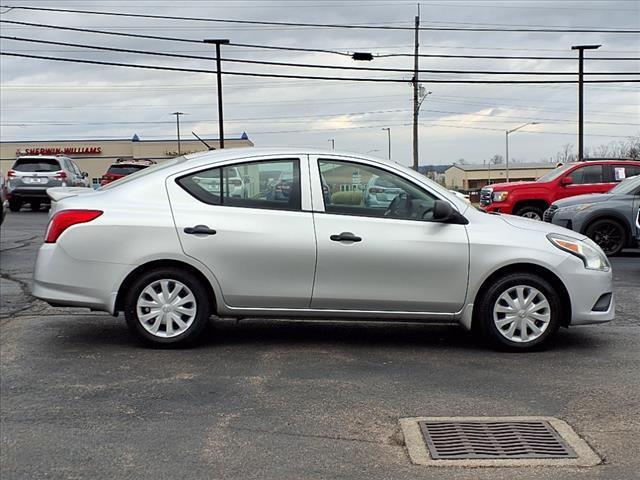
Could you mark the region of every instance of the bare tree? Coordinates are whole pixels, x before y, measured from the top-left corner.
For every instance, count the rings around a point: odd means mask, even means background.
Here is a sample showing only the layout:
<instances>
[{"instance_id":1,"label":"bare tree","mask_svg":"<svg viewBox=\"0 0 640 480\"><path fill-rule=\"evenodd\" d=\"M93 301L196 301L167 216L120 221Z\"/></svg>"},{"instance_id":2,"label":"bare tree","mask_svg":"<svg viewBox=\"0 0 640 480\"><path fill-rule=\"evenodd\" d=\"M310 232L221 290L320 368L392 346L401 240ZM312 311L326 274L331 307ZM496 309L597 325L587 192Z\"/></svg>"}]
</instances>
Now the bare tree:
<instances>
[{"instance_id":1,"label":"bare tree","mask_svg":"<svg viewBox=\"0 0 640 480\"><path fill-rule=\"evenodd\" d=\"M562 163L566 163L571 162L576 160L576 155L574 151L574 147L573 144L568 143L563 145L562 150L555 155L555 161Z\"/></svg>"},{"instance_id":2,"label":"bare tree","mask_svg":"<svg viewBox=\"0 0 640 480\"><path fill-rule=\"evenodd\" d=\"M495 165L502 164L504 161L504 157L501 155L496 154L490 159L490 163L497 164Z\"/></svg>"}]
</instances>

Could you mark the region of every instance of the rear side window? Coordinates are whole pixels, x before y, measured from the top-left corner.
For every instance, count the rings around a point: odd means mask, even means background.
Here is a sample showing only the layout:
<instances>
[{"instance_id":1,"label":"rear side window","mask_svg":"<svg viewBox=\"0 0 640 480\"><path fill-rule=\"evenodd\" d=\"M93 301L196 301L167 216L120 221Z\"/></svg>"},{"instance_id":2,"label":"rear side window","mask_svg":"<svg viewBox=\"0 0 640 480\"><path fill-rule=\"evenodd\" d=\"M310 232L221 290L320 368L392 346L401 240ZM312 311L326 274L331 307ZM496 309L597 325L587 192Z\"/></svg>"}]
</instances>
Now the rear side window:
<instances>
[{"instance_id":1,"label":"rear side window","mask_svg":"<svg viewBox=\"0 0 640 480\"><path fill-rule=\"evenodd\" d=\"M637 176L635 175L640 175L640 167L635 165L616 164L618 165L612 165L614 181L618 182L630 177Z\"/></svg>"},{"instance_id":2,"label":"rear side window","mask_svg":"<svg viewBox=\"0 0 640 480\"><path fill-rule=\"evenodd\" d=\"M60 166L57 160L53 159L27 158L21 158L16 161L12 169L21 172L55 172L61 170Z\"/></svg>"},{"instance_id":3,"label":"rear side window","mask_svg":"<svg viewBox=\"0 0 640 480\"><path fill-rule=\"evenodd\" d=\"M573 184L590 184L603 183L603 165L586 165L588 166L581 167L573 171L568 175L572 178Z\"/></svg>"},{"instance_id":4,"label":"rear side window","mask_svg":"<svg viewBox=\"0 0 640 480\"><path fill-rule=\"evenodd\" d=\"M240 207L285 210L300 210L301 206L299 160L294 159L253 162L209 169L187 175L178 179L177 183L195 198L207 204Z\"/></svg>"}]
</instances>

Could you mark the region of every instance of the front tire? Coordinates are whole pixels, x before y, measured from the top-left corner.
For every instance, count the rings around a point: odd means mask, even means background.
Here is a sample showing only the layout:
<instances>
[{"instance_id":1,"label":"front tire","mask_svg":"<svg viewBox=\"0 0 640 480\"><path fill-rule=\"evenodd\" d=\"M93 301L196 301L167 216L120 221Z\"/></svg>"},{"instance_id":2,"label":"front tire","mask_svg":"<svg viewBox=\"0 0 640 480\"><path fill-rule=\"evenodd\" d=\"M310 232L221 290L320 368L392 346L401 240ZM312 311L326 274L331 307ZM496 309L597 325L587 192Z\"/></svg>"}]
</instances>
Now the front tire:
<instances>
[{"instance_id":1,"label":"front tire","mask_svg":"<svg viewBox=\"0 0 640 480\"><path fill-rule=\"evenodd\" d=\"M525 206L518 209L515 213L515 215L542 221L544 212L542 208L534 206Z\"/></svg>"},{"instance_id":2,"label":"front tire","mask_svg":"<svg viewBox=\"0 0 640 480\"><path fill-rule=\"evenodd\" d=\"M559 327L562 314L562 302L554 287L545 279L535 274L525 273L511 273L492 283L482 294L477 305L475 323L485 338L499 349L515 351L528 351L542 347L555 335Z\"/></svg>"},{"instance_id":3,"label":"front tire","mask_svg":"<svg viewBox=\"0 0 640 480\"><path fill-rule=\"evenodd\" d=\"M594 222L586 230L585 234L601 247L604 252L607 256L613 256L618 254L624 247L626 243L626 233L624 227L617 221L610 219L602 219Z\"/></svg>"},{"instance_id":4,"label":"front tire","mask_svg":"<svg viewBox=\"0 0 640 480\"><path fill-rule=\"evenodd\" d=\"M192 345L200 336L206 327L210 315L211 305L207 290L200 280L188 271L177 268L167 267L152 270L144 273L132 283L125 299L125 317L130 330L144 343L151 346L180 347Z\"/></svg>"},{"instance_id":5,"label":"front tire","mask_svg":"<svg viewBox=\"0 0 640 480\"><path fill-rule=\"evenodd\" d=\"M13 198L9 200L9 208L11 212L19 212L22 206L22 201L19 199Z\"/></svg>"}]
</instances>

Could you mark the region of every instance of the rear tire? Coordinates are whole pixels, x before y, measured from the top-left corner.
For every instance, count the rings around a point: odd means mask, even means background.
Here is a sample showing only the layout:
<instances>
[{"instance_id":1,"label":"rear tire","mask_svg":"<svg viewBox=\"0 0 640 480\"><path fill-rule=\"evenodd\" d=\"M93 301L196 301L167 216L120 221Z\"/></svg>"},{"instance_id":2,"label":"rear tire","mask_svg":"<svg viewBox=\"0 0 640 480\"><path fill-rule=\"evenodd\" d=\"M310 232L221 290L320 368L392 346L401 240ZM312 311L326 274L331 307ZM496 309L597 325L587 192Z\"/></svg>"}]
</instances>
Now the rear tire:
<instances>
[{"instance_id":1,"label":"rear tire","mask_svg":"<svg viewBox=\"0 0 640 480\"><path fill-rule=\"evenodd\" d=\"M129 286L124 305L125 318L130 329L139 340L148 345L158 347L183 347L193 345L207 326L211 310L211 301L207 290L200 280L188 271L173 267L165 267L156 269L143 273Z\"/></svg>"},{"instance_id":2,"label":"rear tire","mask_svg":"<svg viewBox=\"0 0 640 480\"><path fill-rule=\"evenodd\" d=\"M607 256L613 256L618 254L626 246L627 238L625 229L618 221L611 219L602 219L594 222L586 230L585 234L601 247L604 252Z\"/></svg>"},{"instance_id":3,"label":"rear tire","mask_svg":"<svg viewBox=\"0 0 640 480\"><path fill-rule=\"evenodd\" d=\"M19 212L22 206L22 200L13 198L9 200L9 208L11 212Z\"/></svg>"},{"instance_id":4,"label":"rear tire","mask_svg":"<svg viewBox=\"0 0 640 480\"><path fill-rule=\"evenodd\" d=\"M562 302L553 285L538 275L524 272L509 274L495 281L481 295L478 301L474 324L486 340L499 349L514 351L529 351L543 347L556 333L559 327L562 314Z\"/></svg>"},{"instance_id":5,"label":"rear tire","mask_svg":"<svg viewBox=\"0 0 640 480\"><path fill-rule=\"evenodd\" d=\"M518 209L515 213L515 215L542 221L543 219L544 210L542 208L534 206L525 206Z\"/></svg>"}]
</instances>

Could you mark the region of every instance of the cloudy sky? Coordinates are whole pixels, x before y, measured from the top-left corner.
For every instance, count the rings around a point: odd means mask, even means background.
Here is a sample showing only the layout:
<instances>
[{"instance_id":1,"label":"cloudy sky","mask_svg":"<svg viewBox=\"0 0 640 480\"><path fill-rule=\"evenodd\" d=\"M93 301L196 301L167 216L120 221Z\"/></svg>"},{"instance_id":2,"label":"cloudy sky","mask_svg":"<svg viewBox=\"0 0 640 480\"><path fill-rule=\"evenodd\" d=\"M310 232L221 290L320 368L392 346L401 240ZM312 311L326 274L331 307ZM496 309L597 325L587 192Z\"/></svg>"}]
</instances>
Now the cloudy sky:
<instances>
[{"instance_id":1,"label":"cloudy sky","mask_svg":"<svg viewBox=\"0 0 640 480\"><path fill-rule=\"evenodd\" d=\"M174 111L182 111L183 137L193 131L204 137L218 137L215 76L204 73L185 73L78 64L3 56L1 62L1 140L33 140L129 138L136 132L141 139L175 138ZM225 76L223 82L226 137L237 137L245 131L257 146L307 146L329 148L333 138L336 149L387 155L387 134L382 128L391 127L393 159L404 164L411 164L412 74L400 72L367 72L223 63L223 69L248 72L405 79L406 83L376 83ZM510 155L518 161L544 161L568 144L576 145L577 85L474 85L429 83L428 79L572 79L576 76L556 77L498 76L422 73L428 94L420 113L420 164L447 164L463 158L469 163L481 163L496 154L504 155L504 131L528 122L539 122L510 135ZM363 50L377 55L413 53L413 32L409 30L331 28L229 24L179 20L147 19L3 9L2 20L6 20L192 39L227 38L236 43L325 49L346 53ZM198 1L140 0L59 1L7 0L2 4L210 18L411 27L417 11L416 2L383 0ZM420 2L422 26L597 28L640 29L640 1L556 1L440 0ZM640 57L640 34L421 31L420 54L539 56L576 56L569 48L575 44L603 44L599 51L586 53L591 57ZM640 83L588 84L585 88L585 145L591 147L640 135ZM187 54L213 56L213 46L187 43L92 34L1 23L2 36ZM2 52L203 69L214 69L214 61L162 57L99 51L2 39ZM345 55L223 46L223 58L361 67L412 69L411 56L377 57L371 62L355 62ZM420 58L421 69L575 72L577 60ZM639 72L639 61L594 61L586 61L587 72Z\"/></svg>"}]
</instances>

